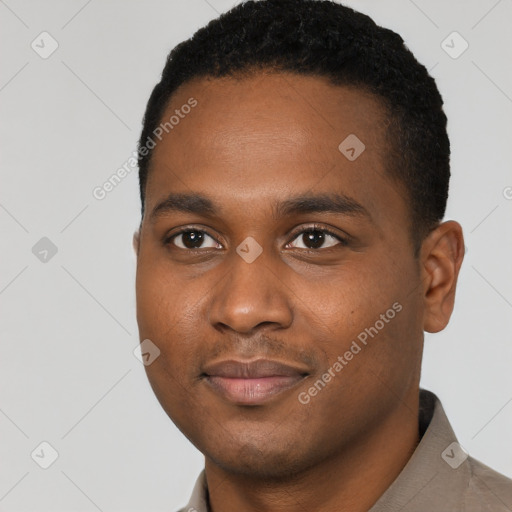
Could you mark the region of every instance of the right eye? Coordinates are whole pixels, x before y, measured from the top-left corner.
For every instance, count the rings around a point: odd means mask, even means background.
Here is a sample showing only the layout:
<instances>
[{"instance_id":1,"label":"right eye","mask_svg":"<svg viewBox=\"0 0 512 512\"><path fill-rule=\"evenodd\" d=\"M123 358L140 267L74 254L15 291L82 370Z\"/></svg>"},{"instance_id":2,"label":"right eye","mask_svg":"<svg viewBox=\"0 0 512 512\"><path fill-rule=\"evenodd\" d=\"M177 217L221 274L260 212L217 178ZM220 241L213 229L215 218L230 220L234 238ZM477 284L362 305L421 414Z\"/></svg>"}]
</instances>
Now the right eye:
<instances>
[{"instance_id":1,"label":"right eye","mask_svg":"<svg viewBox=\"0 0 512 512\"><path fill-rule=\"evenodd\" d=\"M205 249L218 248L219 244L209 235L205 231L196 229L186 228L173 234L165 239L165 244L167 245L171 244L181 249L188 250L195 250L205 248ZM209 247L202 247L202 244L208 241L209 238L211 241Z\"/></svg>"}]
</instances>

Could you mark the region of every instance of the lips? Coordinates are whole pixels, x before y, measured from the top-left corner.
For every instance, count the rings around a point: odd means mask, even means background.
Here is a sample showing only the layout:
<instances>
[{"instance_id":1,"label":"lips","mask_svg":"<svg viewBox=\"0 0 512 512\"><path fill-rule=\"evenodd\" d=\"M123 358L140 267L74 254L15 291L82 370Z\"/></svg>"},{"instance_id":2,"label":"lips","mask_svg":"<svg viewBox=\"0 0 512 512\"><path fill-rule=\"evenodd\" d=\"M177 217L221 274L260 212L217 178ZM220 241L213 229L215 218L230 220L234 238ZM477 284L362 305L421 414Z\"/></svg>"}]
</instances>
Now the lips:
<instances>
[{"instance_id":1,"label":"lips","mask_svg":"<svg viewBox=\"0 0 512 512\"><path fill-rule=\"evenodd\" d=\"M249 362L233 360L226 360L204 366L203 378L210 388L225 399L239 405L257 405L268 401L277 395L294 387L309 374L306 369L271 360L260 359Z\"/></svg>"}]
</instances>

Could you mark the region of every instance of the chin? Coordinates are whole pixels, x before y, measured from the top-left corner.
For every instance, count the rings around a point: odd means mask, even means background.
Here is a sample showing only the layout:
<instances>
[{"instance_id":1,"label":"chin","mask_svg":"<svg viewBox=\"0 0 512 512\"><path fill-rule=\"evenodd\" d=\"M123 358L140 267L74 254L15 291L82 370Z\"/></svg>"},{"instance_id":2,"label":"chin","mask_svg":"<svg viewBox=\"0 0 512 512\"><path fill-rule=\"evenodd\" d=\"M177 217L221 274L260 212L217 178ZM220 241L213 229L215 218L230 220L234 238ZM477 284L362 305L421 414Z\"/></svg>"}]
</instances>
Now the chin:
<instances>
[{"instance_id":1,"label":"chin","mask_svg":"<svg viewBox=\"0 0 512 512\"><path fill-rule=\"evenodd\" d=\"M316 462L303 457L297 451L297 443L293 443L294 451L289 447L285 449L285 443L275 443L271 446L260 446L256 443L244 443L237 448L231 440L228 450L218 449L220 443L216 448L215 453L206 451L202 452L214 463L228 473L264 480L270 480L274 481L287 480L304 472Z\"/></svg>"}]
</instances>

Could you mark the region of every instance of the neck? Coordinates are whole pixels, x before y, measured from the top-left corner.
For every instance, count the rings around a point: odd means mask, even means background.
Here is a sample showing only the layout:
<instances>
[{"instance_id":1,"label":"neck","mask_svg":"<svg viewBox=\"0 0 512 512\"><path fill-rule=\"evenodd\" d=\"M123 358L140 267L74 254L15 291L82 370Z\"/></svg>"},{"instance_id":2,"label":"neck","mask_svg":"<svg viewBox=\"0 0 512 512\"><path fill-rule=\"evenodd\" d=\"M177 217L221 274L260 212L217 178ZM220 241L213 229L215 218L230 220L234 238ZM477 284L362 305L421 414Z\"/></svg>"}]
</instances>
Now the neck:
<instances>
[{"instance_id":1,"label":"neck","mask_svg":"<svg viewBox=\"0 0 512 512\"><path fill-rule=\"evenodd\" d=\"M400 473L413 453L419 441L418 411L419 407L419 395L417 391L409 397L376 428L359 436L339 453L335 453L328 459L319 464L291 477L285 481L273 482L225 471L207 457L205 463L205 470L208 487L210 512L291 512L299 510L314 510L318 512L341 510L353 512L364 512L369 510Z\"/></svg>"}]
</instances>

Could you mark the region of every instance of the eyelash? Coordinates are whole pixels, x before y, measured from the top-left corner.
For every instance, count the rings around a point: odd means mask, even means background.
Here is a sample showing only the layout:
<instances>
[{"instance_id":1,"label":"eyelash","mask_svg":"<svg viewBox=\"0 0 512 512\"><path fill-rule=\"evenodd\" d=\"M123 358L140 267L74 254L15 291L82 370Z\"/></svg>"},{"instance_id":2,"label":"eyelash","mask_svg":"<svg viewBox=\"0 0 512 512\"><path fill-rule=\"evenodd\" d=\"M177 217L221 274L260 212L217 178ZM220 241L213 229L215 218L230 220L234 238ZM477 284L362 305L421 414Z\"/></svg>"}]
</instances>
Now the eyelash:
<instances>
[{"instance_id":1,"label":"eyelash","mask_svg":"<svg viewBox=\"0 0 512 512\"><path fill-rule=\"evenodd\" d=\"M312 225L295 232L290 235L292 241L302 234L313 231L317 231L331 236L340 242L340 246L347 246L349 241L328 228L317 224ZM176 232L171 235L164 238L164 246L172 245L172 240L183 233L196 232L205 234L209 236L218 243L216 239L206 231L202 229L199 229L193 226L187 226ZM313 252L326 251L335 247L336 246L322 249L301 249L302 251ZM175 249L180 249L189 252L202 251L206 250L201 248L189 249L183 249L174 245Z\"/></svg>"}]
</instances>

